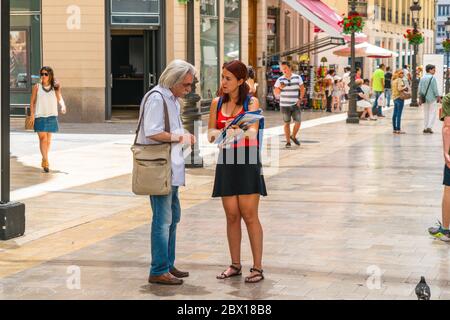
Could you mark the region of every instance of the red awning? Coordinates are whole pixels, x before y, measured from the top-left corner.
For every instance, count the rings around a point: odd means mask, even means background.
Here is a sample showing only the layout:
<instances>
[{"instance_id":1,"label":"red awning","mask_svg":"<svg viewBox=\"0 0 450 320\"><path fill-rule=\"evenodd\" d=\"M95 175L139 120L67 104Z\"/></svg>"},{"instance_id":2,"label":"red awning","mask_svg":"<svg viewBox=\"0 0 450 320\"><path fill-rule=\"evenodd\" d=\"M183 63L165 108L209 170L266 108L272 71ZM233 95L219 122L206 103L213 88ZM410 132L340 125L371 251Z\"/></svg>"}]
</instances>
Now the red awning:
<instances>
[{"instance_id":1,"label":"red awning","mask_svg":"<svg viewBox=\"0 0 450 320\"><path fill-rule=\"evenodd\" d=\"M306 8L312 13L313 13L325 23L340 33L342 33L342 27L339 26L338 23L343 20L343 16L342 16L337 13L331 8L320 0L296 0ZM320 25L316 27L321 28Z\"/></svg>"},{"instance_id":2,"label":"red awning","mask_svg":"<svg viewBox=\"0 0 450 320\"><path fill-rule=\"evenodd\" d=\"M341 15L336 12L326 4L320 0L282 0L287 4L308 20L315 25L315 31L318 32L322 31L333 37L339 37L344 38L348 43L350 40L350 36L342 35L343 29L339 24L343 19L343 15ZM356 35L356 42L359 43L367 41L367 36L361 32Z\"/></svg>"},{"instance_id":3,"label":"red awning","mask_svg":"<svg viewBox=\"0 0 450 320\"><path fill-rule=\"evenodd\" d=\"M338 24L343 18L331 8L320 0L282 0L287 4L312 23L318 28L322 30L330 36L333 37L342 37L342 28Z\"/></svg>"}]
</instances>

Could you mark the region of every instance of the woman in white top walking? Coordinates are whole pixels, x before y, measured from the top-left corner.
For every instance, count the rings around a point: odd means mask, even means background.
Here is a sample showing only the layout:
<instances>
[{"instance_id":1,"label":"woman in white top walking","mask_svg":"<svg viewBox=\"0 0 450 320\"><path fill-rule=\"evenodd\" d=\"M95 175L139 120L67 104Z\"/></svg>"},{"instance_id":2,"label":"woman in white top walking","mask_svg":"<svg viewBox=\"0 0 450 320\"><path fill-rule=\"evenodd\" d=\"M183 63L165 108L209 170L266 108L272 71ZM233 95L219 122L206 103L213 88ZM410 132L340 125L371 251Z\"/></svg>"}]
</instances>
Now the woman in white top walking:
<instances>
[{"instance_id":1,"label":"woman in white top walking","mask_svg":"<svg viewBox=\"0 0 450 320\"><path fill-rule=\"evenodd\" d=\"M61 113L66 114L66 107L63 98L62 98L60 85L56 83L53 70L51 67L46 66L41 68L40 73L41 81L34 86L31 97L30 109L34 122L34 130L38 133L40 144L40 149L42 156L42 161L41 165L45 172L49 172L49 168L48 153L50 148L52 133L58 132L58 101L61 107Z\"/></svg>"}]
</instances>

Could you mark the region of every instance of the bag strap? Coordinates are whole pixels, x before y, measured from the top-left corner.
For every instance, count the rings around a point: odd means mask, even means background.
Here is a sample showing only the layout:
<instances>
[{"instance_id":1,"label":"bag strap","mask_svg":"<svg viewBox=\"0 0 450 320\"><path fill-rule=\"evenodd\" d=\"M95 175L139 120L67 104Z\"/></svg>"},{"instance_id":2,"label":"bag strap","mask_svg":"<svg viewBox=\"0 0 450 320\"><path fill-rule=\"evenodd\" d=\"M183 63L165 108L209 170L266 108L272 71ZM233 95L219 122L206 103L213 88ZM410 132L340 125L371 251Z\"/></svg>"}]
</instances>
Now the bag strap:
<instances>
[{"instance_id":1,"label":"bag strap","mask_svg":"<svg viewBox=\"0 0 450 320\"><path fill-rule=\"evenodd\" d=\"M424 96L426 97L430 87L431 83L432 82L434 77L432 76L430 80L426 91Z\"/></svg>"},{"instance_id":2,"label":"bag strap","mask_svg":"<svg viewBox=\"0 0 450 320\"><path fill-rule=\"evenodd\" d=\"M219 113L222 107L223 102L223 98L221 97L220 96L218 103L216 113L216 122L218 119Z\"/></svg>"},{"instance_id":3,"label":"bag strap","mask_svg":"<svg viewBox=\"0 0 450 320\"><path fill-rule=\"evenodd\" d=\"M134 145L136 145L142 122L145 112L145 107L149 97L154 93L158 93L161 97L163 101L164 107L164 112L165 132L166 132L170 133L170 125L168 111L167 105L165 100L161 92L155 90L148 93L144 99L144 101L142 107L142 112L140 116L139 123L136 132L134 143Z\"/></svg>"},{"instance_id":4,"label":"bag strap","mask_svg":"<svg viewBox=\"0 0 450 320\"><path fill-rule=\"evenodd\" d=\"M243 106L244 112L248 112L249 110L249 108L248 107L251 99L252 98L248 95L245 100Z\"/></svg>"},{"instance_id":5,"label":"bag strap","mask_svg":"<svg viewBox=\"0 0 450 320\"><path fill-rule=\"evenodd\" d=\"M248 95L245 100L243 104L243 106L244 112L248 112L248 106L251 99L251 96ZM218 115L220 110L221 110L223 103L223 99L224 98L220 97L218 102L216 116L216 120L218 119Z\"/></svg>"}]
</instances>

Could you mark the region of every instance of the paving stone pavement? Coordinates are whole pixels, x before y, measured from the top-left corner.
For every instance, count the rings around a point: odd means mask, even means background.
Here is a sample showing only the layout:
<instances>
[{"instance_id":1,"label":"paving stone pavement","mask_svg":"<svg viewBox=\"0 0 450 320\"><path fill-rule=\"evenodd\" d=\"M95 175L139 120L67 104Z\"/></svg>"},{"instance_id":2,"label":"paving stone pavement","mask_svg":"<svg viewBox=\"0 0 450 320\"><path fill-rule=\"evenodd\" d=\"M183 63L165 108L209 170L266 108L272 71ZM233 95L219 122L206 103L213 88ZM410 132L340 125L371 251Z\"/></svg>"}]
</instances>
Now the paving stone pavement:
<instances>
[{"instance_id":1,"label":"paving stone pavement","mask_svg":"<svg viewBox=\"0 0 450 320\"><path fill-rule=\"evenodd\" d=\"M183 212L177 235L177 267L192 274L181 287L166 287L147 284L150 255L150 210L146 200L123 197L116 201L130 202L130 209L126 204L114 214L20 246L4 247L0 254L0 299L302 299L415 299L414 288L423 274L430 285L433 299L450 299L449 248L447 244L431 239L425 230L440 217L443 162L440 123L436 123L435 135L422 135L422 109L406 108L403 120L406 135L393 136L389 118L374 122L364 122L359 125L348 125L342 122L305 129L302 134L302 147L285 150L280 147L280 166L266 178L269 196L261 200L260 215L264 230L264 266L266 280L257 284L245 284L242 277L221 281L214 279L229 263L225 219L220 200L210 198L214 167L189 172L188 183L194 186L181 193ZM242 262L247 273L252 263L249 242L243 226ZM88 210L89 197L74 199L72 206ZM108 181L102 188L112 185L119 191L129 177L122 177L115 181ZM108 208L108 204L99 202L98 207Z\"/></svg>"}]
</instances>

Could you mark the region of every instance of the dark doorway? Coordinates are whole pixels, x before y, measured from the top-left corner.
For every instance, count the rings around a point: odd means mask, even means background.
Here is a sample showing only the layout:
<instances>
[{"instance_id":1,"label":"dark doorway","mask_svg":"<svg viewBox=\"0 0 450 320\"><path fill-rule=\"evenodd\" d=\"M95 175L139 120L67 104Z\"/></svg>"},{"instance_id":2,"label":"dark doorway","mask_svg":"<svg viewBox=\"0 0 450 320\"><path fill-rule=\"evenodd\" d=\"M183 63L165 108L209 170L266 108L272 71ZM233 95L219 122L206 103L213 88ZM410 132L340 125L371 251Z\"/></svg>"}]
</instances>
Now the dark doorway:
<instances>
[{"instance_id":1,"label":"dark doorway","mask_svg":"<svg viewBox=\"0 0 450 320\"><path fill-rule=\"evenodd\" d=\"M156 85L157 80L157 76L155 71L157 62L155 48L155 39L154 32L141 30L130 34L113 34L111 37L111 71L112 79L111 98L113 111L115 114L130 111L133 115L138 109L142 99L146 92Z\"/></svg>"},{"instance_id":2,"label":"dark doorway","mask_svg":"<svg viewBox=\"0 0 450 320\"><path fill-rule=\"evenodd\" d=\"M129 108L138 107L144 93L144 37L135 35L131 36L123 35L118 36L112 36L111 50L112 54L111 59L112 81L112 104L113 108Z\"/></svg>"}]
</instances>

